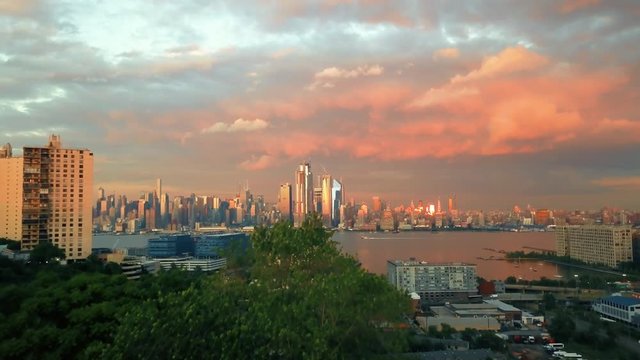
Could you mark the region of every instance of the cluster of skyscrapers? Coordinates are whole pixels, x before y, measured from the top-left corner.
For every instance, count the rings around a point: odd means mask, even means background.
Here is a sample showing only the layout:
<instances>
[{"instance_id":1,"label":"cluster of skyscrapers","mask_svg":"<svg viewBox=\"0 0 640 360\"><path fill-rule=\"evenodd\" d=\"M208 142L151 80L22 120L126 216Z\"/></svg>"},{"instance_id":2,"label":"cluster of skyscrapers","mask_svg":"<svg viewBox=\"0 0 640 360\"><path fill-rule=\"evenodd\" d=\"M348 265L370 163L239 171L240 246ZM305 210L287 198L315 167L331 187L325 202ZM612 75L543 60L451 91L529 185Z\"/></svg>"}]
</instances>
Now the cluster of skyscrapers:
<instances>
[{"instance_id":1,"label":"cluster of skyscrapers","mask_svg":"<svg viewBox=\"0 0 640 360\"><path fill-rule=\"evenodd\" d=\"M300 225L308 213L316 213L321 214L325 227L337 227L344 219L344 192L342 183L328 174L324 174L318 177L318 181L320 186L314 187L313 174L309 163L306 162L299 165L294 174L295 186L295 199L293 196L293 186L289 183L285 183L280 186L278 198L278 209L282 218L293 222L296 227Z\"/></svg>"},{"instance_id":2,"label":"cluster of skyscrapers","mask_svg":"<svg viewBox=\"0 0 640 360\"><path fill-rule=\"evenodd\" d=\"M68 260L84 259L91 254L92 240L92 200L91 196L93 183L93 153L87 149L74 149L64 148L59 136L51 135L47 145L42 147L23 147L22 157L14 157L11 145L6 143L0 150L0 236L19 241L23 250L30 250L41 242L49 241L63 250Z\"/></svg>"}]
</instances>

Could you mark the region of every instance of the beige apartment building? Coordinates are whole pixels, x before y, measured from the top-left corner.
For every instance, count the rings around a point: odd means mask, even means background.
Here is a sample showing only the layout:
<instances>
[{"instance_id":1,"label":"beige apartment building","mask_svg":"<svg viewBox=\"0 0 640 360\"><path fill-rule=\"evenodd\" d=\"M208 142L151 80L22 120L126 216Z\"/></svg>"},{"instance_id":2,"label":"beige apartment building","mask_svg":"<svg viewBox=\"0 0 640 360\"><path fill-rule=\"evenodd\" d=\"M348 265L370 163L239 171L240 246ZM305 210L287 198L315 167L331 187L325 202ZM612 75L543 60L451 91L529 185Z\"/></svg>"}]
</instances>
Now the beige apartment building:
<instances>
[{"instance_id":1,"label":"beige apartment building","mask_svg":"<svg viewBox=\"0 0 640 360\"><path fill-rule=\"evenodd\" d=\"M573 226L561 226L556 228L556 248L558 256L566 256L592 264L600 264L612 267L616 267L622 262L628 262L633 261L632 248L632 232L630 226L585 225L575 225Z\"/></svg>"},{"instance_id":2,"label":"beige apartment building","mask_svg":"<svg viewBox=\"0 0 640 360\"><path fill-rule=\"evenodd\" d=\"M2 191L0 214L0 237L6 237L20 241L22 250L30 250L42 241L50 241L65 251L67 260L83 259L91 255L92 241L92 215L93 155L88 149L63 149L59 136L51 135L47 147L23 147L23 158L14 158L10 155L0 159L0 169L8 171L0 171L0 189L6 188L12 191Z\"/></svg>"},{"instance_id":3,"label":"beige apartment building","mask_svg":"<svg viewBox=\"0 0 640 360\"><path fill-rule=\"evenodd\" d=\"M20 239L22 234L22 210L23 184L22 180L23 164L23 159L19 157L12 157L12 152L10 144L0 147L0 237L12 239Z\"/></svg>"}]
</instances>

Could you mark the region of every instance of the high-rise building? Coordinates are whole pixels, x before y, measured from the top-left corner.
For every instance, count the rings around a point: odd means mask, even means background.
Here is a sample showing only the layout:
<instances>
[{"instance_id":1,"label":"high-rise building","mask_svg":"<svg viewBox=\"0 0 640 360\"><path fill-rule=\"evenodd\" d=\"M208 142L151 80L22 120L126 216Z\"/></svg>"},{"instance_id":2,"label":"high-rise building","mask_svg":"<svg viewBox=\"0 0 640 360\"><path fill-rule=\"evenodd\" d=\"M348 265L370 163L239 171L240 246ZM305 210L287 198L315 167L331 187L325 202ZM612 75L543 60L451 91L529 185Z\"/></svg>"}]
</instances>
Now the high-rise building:
<instances>
[{"instance_id":1,"label":"high-rise building","mask_svg":"<svg viewBox=\"0 0 640 360\"><path fill-rule=\"evenodd\" d=\"M11 144L8 143L0 147L0 158L11 158L12 156L12 148Z\"/></svg>"},{"instance_id":2,"label":"high-rise building","mask_svg":"<svg viewBox=\"0 0 640 360\"><path fill-rule=\"evenodd\" d=\"M423 299L432 303L443 303L446 301L467 300L469 295L473 295L477 294L477 288L476 265L459 263L443 263L441 264L412 260L407 261L397 260L389 260L387 263L387 273L389 282L399 290L404 290L410 293L415 292Z\"/></svg>"},{"instance_id":3,"label":"high-rise building","mask_svg":"<svg viewBox=\"0 0 640 360\"><path fill-rule=\"evenodd\" d=\"M379 196L373 196L372 199L372 212L375 213L380 213L382 210L382 202Z\"/></svg>"},{"instance_id":4,"label":"high-rise building","mask_svg":"<svg viewBox=\"0 0 640 360\"><path fill-rule=\"evenodd\" d=\"M162 194L162 180L159 178L157 178L156 181L156 188L155 192L154 197L159 200Z\"/></svg>"},{"instance_id":5,"label":"high-rise building","mask_svg":"<svg viewBox=\"0 0 640 360\"><path fill-rule=\"evenodd\" d=\"M332 191L332 226L336 226L341 223L343 218L341 216L340 210L344 202L344 194L343 187L341 182L333 178Z\"/></svg>"},{"instance_id":6,"label":"high-rise building","mask_svg":"<svg viewBox=\"0 0 640 360\"><path fill-rule=\"evenodd\" d=\"M15 211L16 207L21 209L21 217L1 218L13 224L4 227L13 229L11 237L21 242L21 249L30 250L41 242L48 241L65 251L67 260L83 259L91 255L92 239L92 200L91 196L93 183L93 154L87 149L64 149L59 136L52 134L46 147L23 147L22 167L15 164L10 165L11 169L6 172L2 171L0 178L4 179L13 178L10 185L15 189L15 181L22 182L22 196L18 198L15 191L7 195L7 206ZM21 228L19 237L15 230L19 220ZM1 161L8 170L7 158Z\"/></svg>"},{"instance_id":7,"label":"high-rise building","mask_svg":"<svg viewBox=\"0 0 640 360\"><path fill-rule=\"evenodd\" d=\"M630 226L581 225L558 226L555 231L556 239L556 248L558 256L566 256L592 264L600 264L612 267L617 267L620 263L633 261L632 242L632 232Z\"/></svg>"},{"instance_id":8,"label":"high-rise building","mask_svg":"<svg viewBox=\"0 0 640 360\"><path fill-rule=\"evenodd\" d=\"M313 177L309 163L304 163L299 165L299 166L295 173L295 186L296 190L295 203L294 222L296 226L300 225L308 213L313 212Z\"/></svg>"},{"instance_id":9,"label":"high-rise building","mask_svg":"<svg viewBox=\"0 0 640 360\"><path fill-rule=\"evenodd\" d=\"M457 200L455 192L454 194L451 194L448 200L448 209L450 213L456 212L458 210L457 205Z\"/></svg>"},{"instance_id":10,"label":"high-rise building","mask_svg":"<svg viewBox=\"0 0 640 360\"><path fill-rule=\"evenodd\" d=\"M281 215L281 219L293 222L292 203L292 188L290 183L280 184L278 200L278 209Z\"/></svg>"},{"instance_id":11,"label":"high-rise building","mask_svg":"<svg viewBox=\"0 0 640 360\"><path fill-rule=\"evenodd\" d=\"M20 240L22 236L22 220L23 186L23 158L19 157L12 157L11 145L7 144L0 148L0 237L3 237L15 240Z\"/></svg>"},{"instance_id":12,"label":"high-rise building","mask_svg":"<svg viewBox=\"0 0 640 360\"><path fill-rule=\"evenodd\" d=\"M333 226L333 203L332 199L333 195L332 191L333 183L331 175L325 174L321 176L321 199L322 221L325 227L330 228Z\"/></svg>"}]
</instances>

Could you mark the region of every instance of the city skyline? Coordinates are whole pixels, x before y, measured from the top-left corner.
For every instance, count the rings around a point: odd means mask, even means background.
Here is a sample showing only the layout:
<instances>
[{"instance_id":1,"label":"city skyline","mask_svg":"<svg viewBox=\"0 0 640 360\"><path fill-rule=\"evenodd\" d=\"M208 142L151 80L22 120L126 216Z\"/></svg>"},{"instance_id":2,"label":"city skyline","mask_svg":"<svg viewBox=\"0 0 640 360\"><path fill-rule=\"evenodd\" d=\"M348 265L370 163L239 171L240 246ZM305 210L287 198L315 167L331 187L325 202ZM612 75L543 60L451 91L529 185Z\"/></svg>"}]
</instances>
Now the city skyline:
<instances>
[{"instance_id":1,"label":"city skyline","mask_svg":"<svg viewBox=\"0 0 640 360\"><path fill-rule=\"evenodd\" d=\"M39 146L50 133L60 134L71 148L90 148L95 154L94 197L98 187L130 196L154 189L155 178L163 178L162 189L171 194L235 194L239 182L249 179L253 191L275 202L280 184L295 184L292 173L298 164L309 161L318 175L325 168L347 186L347 198L368 201L375 195L396 205L440 195L444 209L447 194L456 193L463 209L509 209L514 205L569 209L596 209L605 206L638 209L640 184L640 109L636 106L640 93L640 56L633 45L640 40L640 3L629 1L572 0L510 3L492 1L465 3L371 1L359 6L346 1L281 1L277 5L251 1L202 5L198 1L174 3L54 3L34 1L0 2L0 15L6 24L0 35L0 143L11 143L17 156L23 147Z\"/></svg>"}]
</instances>

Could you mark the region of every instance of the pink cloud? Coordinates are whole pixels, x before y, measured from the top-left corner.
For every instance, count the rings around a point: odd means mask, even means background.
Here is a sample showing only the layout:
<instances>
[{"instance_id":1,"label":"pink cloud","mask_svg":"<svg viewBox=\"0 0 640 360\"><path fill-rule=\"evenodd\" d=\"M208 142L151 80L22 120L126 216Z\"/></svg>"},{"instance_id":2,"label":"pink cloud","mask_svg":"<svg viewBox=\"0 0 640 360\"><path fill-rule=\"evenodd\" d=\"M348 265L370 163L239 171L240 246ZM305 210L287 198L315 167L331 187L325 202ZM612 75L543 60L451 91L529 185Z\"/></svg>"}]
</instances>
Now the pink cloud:
<instances>
[{"instance_id":1,"label":"pink cloud","mask_svg":"<svg viewBox=\"0 0 640 360\"><path fill-rule=\"evenodd\" d=\"M472 71L465 75L457 75L451 79L451 83L460 83L500 75L527 71L536 69L548 64L548 59L521 46L504 49L498 54L484 59L480 67L476 70Z\"/></svg>"},{"instance_id":2,"label":"pink cloud","mask_svg":"<svg viewBox=\"0 0 640 360\"><path fill-rule=\"evenodd\" d=\"M384 68L379 65L364 65L352 69L348 69L333 67L326 68L314 74L314 80L311 84L307 86L307 90L314 90L317 88L331 88L335 87L335 80L340 79L349 79L361 77L376 76L382 75L384 72Z\"/></svg>"},{"instance_id":3,"label":"pink cloud","mask_svg":"<svg viewBox=\"0 0 640 360\"><path fill-rule=\"evenodd\" d=\"M265 169L270 167L276 163L276 159L269 155L262 155L260 156L253 156L249 159L240 163L239 167L246 170L252 171L256 171Z\"/></svg>"},{"instance_id":4,"label":"pink cloud","mask_svg":"<svg viewBox=\"0 0 640 360\"><path fill-rule=\"evenodd\" d=\"M435 50L432 56L433 60L450 59L455 59L459 57L460 55L460 51L456 48L443 48L441 49Z\"/></svg>"}]
</instances>

